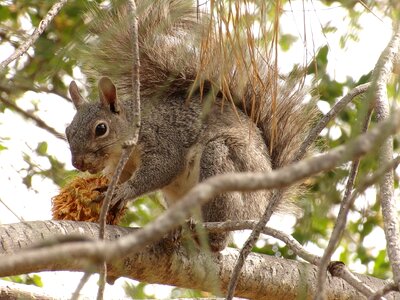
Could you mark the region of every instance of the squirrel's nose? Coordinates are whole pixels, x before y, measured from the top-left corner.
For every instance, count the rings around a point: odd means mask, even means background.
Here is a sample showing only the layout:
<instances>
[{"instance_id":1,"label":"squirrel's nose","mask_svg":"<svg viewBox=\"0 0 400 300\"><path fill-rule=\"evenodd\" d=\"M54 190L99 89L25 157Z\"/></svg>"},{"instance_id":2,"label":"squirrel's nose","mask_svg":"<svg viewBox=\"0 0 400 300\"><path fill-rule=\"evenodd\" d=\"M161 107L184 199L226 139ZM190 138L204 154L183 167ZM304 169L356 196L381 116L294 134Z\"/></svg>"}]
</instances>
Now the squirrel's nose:
<instances>
[{"instance_id":1,"label":"squirrel's nose","mask_svg":"<svg viewBox=\"0 0 400 300\"><path fill-rule=\"evenodd\" d=\"M72 157L72 164L76 169L81 170L82 170L84 165L84 161L82 157L80 156L76 156Z\"/></svg>"}]
</instances>

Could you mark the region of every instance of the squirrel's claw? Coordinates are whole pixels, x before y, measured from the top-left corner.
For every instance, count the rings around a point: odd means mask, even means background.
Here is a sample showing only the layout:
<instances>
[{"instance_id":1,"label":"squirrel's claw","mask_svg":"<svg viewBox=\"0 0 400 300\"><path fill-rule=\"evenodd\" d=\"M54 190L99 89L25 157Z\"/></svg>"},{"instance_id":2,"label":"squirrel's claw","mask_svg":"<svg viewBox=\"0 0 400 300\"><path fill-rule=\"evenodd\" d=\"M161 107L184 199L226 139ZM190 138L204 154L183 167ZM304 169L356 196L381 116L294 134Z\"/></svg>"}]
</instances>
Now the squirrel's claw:
<instances>
[{"instance_id":1,"label":"squirrel's claw","mask_svg":"<svg viewBox=\"0 0 400 300\"><path fill-rule=\"evenodd\" d=\"M124 184L116 186L116 187L114 191L113 196L111 201L110 206L112 209L123 209L127 203L128 197L126 194L127 190L129 190L129 187Z\"/></svg>"},{"instance_id":2,"label":"squirrel's claw","mask_svg":"<svg viewBox=\"0 0 400 300\"><path fill-rule=\"evenodd\" d=\"M121 186L117 186L114 191L113 194L110 204L110 210L123 209L127 202L127 197L125 197L124 188L121 188ZM100 193L93 201L95 203L100 203L104 201L107 192L108 186L97 189Z\"/></svg>"}]
</instances>

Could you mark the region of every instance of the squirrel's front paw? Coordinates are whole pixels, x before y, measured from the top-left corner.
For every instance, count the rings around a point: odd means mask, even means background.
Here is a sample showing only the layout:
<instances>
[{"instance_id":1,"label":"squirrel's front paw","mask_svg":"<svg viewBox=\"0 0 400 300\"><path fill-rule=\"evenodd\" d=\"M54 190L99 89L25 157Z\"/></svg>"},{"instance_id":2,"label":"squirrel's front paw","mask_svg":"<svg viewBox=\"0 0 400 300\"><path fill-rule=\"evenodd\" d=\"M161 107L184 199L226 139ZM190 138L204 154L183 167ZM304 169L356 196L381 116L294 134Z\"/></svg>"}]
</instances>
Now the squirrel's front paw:
<instances>
[{"instance_id":1,"label":"squirrel's front paw","mask_svg":"<svg viewBox=\"0 0 400 300\"><path fill-rule=\"evenodd\" d=\"M114 191L110 204L110 208L115 209L120 209L124 208L130 195L130 190L129 186L126 186L126 184L117 185Z\"/></svg>"},{"instance_id":2,"label":"squirrel's front paw","mask_svg":"<svg viewBox=\"0 0 400 300\"><path fill-rule=\"evenodd\" d=\"M117 185L114 190L112 198L110 204L110 209L113 210L120 210L124 208L127 202L128 197L129 193L129 188L125 187L124 183L121 185ZM106 196L108 189L106 188L105 190L103 189L102 193L97 197L95 201L98 202L103 202L106 197Z\"/></svg>"}]
</instances>

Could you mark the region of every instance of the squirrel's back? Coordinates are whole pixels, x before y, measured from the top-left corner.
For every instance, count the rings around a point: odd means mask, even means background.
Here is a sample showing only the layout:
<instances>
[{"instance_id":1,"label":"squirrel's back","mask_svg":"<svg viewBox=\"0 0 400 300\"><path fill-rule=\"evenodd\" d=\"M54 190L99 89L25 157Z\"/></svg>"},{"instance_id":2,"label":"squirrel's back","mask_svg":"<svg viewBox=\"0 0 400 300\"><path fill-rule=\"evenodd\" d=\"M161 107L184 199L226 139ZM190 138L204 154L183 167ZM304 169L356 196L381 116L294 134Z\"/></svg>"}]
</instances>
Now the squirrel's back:
<instances>
[{"instance_id":1,"label":"squirrel's back","mask_svg":"<svg viewBox=\"0 0 400 300\"><path fill-rule=\"evenodd\" d=\"M295 80L279 80L273 75L269 64L259 55L254 59L245 48L242 52L242 61L238 63L237 56L231 57L225 53L233 52L231 45L221 46L218 36L214 36L207 16L200 14L192 1L182 0L165 1L138 1L138 18L142 115L148 103L177 99L185 103L189 101L202 101L203 112L198 114L211 117L204 124L213 136L204 131L199 133L202 144L191 148L185 155L185 162L181 162L179 174L160 187L169 198L178 198L193 185L184 183L183 176L194 178L193 182L221 173L247 171L266 171L279 168L292 162L316 116L316 110L312 103L304 103L308 91L299 87ZM131 84L132 56L131 52L132 39L129 10L124 2L113 2L114 7L109 9L93 9L90 23L91 32L80 55L84 70L89 79L96 80L102 76L109 76L117 87L118 97L125 102L132 96ZM222 221L228 219L241 219L258 218L270 196L269 190L239 195L224 195L203 207L203 216L206 221ZM284 197L283 210L294 210L290 200L297 187L292 187ZM201 167L194 177L190 164ZM217 234L215 243L218 250L223 243ZM248 147L242 145L244 141L249 141ZM213 108L209 108L210 101L215 104ZM217 123L225 128L215 128ZM152 121L144 118L144 123ZM184 190L177 192L185 184Z\"/></svg>"},{"instance_id":2,"label":"squirrel's back","mask_svg":"<svg viewBox=\"0 0 400 300\"><path fill-rule=\"evenodd\" d=\"M307 91L299 87L295 80L279 80L260 50L257 55L242 47L239 55L217 30L205 14L199 14L192 1L184 0L156 1L138 1L138 31L139 37L141 112L142 120L138 142L124 171L122 182L113 198L114 205L153 191L161 189L169 203L179 200L183 194L199 182L215 175L232 172L265 172L287 165L293 161L316 115L314 106L304 103ZM99 103L84 103L75 83L71 84L70 92L78 112L67 129L74 167L92 172L107 171L111 174L122 150L122 145L132 125L125 117L126 113L124 102L132 97L131 77L133 57L131 53L132 37L129 10L124 2L112 2L115 7L108 9L92 9L91 32L80 55L84 70L89 79L97 80L103 76L108 76L99 81ZM203 220L207 222L232 220L259 219L271 196L271 190L252 192L221 193L202 207ZM227 245L227 233L209 234L210 245L213 250L220 250ZM286 211L294 210L289 198L297 188L292 186L285 192L281 207Z\"/></svg>"},{"instance_id":3,"label":"squirrel's back","mask_svg":"<svg viewBox=\"0 0 400 300\"><path fill-rule=\"evenodd\" d=\"M316 115L316 109L311 105L304 103L307 91L298 87L294 79L274 83L269 66L263 59L258 59L258 65L250 64L249 68L239 67L234 58L230 59L221 55L221 48L214 45L218 42L210 38L207 15L200 13L191 0L173 0L169 1L138 2L139 37L141 94L144 102L150 98L161 99L174 94L181 95L184 102L194 90L201 90L201 95L210 95L237 103L236 107L252 118L261 130L270 154L273 168L278 168L291 162L305 137ZM131 94L131 68L132 62L130 16L125 1L117 1L111 9L92 9L91 37L84 50L84 68L89 77L96 80L102 76L109 76L116 85L121 99L126 100ZM249 70L255 68L259 79L255 79ZM252 58L244 58L244 64ZM205 42L208 48L204 51Z\"/></svg>"}]
</instances>

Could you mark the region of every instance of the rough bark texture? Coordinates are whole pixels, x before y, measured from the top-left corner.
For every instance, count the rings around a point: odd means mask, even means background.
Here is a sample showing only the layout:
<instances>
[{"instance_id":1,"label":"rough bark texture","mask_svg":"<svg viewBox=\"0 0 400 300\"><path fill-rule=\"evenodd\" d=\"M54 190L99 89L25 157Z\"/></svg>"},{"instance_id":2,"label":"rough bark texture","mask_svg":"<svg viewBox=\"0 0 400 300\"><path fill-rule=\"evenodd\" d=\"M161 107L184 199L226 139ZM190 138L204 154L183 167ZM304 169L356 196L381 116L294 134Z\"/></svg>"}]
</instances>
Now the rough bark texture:
<instances>
[{"instance_id":1,"label":"rough bark texture","mask_svg":"<svg viewBox=\"0 0 400 300\"><path fill-rule=\"evenodd\" d=\"M392 271L394 276L394 280L400 289L400 227L395 198L394 197L394 177L393 170L389 170L382 178L379 187L379 196L381 203L385 234L387 243L387 253L392 267ZM376 113L378 122L383 122L390 117L390 103L386 86L392 75L393 65L400 50L400 24L397 24L394 34L390 42L381 55L374 70L373 79L376 89L372 91L376 97ZM379 150L379 159L378 164L383 165L393 159L393 137L389 136L382 144Z\"/></svg>"},{"instance_id":2,"label":"rough bark texture","mask_svg":"<svg viewBox=\"0 0 400 300\"><path fill-rule=\"evenodd\" d=\"M56 300L58 299L46 293L43 289L35 286L22 284L6 281L0 281L0 300L14 300L29 299L52 300Z\"/></svg>"},{"instance_id":3,"label":"rough bark texture","mask_svg":"<svg viewBox=\"0 0 400 300\"><path fill-rule=\"evenodd\" d=\"M215 293L225 292L231 274L239 252L229 248L218 254L213 254L195 250L190 251L181 246L172 251L160 251L162 247L154 246L126 257L109 266L109 276L114 277L123 276L151 283L160 283L211 291ZM315 289L316 267L305 263L252 253L247 260L240 277L236 291L236 296L257 299L311 299ZM62 221L37 221L4 225L0 226L2 260L6 259L6 254L14 253L24 248L39 244L56 235L62 235L74 233L83 235L88 238L94 238L98 236L98 224L90 223ZM42 265L28 264L7 274L1 273L1 276L49 270L64 270L79 271L84 270L88 263L81 260L65 260L61 258L52 264ZM328 276L327 293L329 299L362 299L363 297L341 279ZM107 226L106 239L115 239L136 229L130 228L124 228L116 226ZM360 275L360 278L375 289L383 286L385 282L371 277ZM400 299L398 293L397 295L391 299Z\"/></svg>"}]
</instances>

